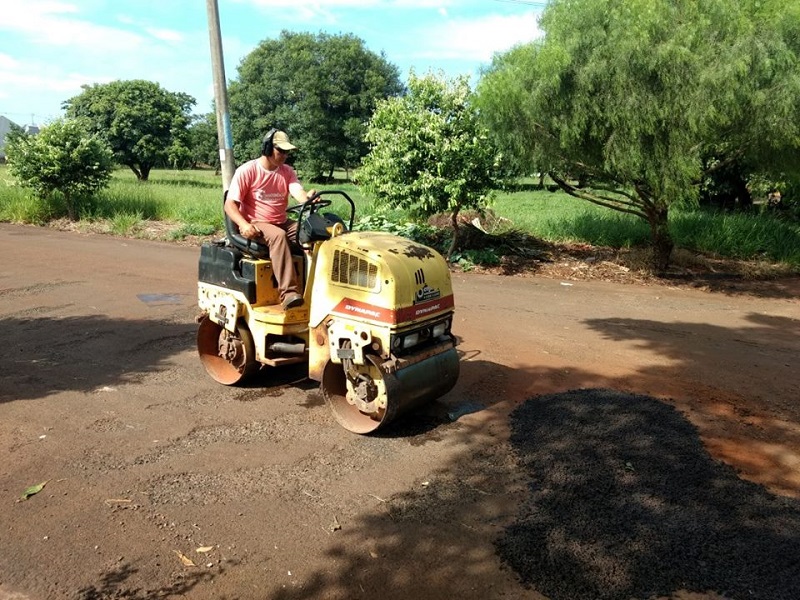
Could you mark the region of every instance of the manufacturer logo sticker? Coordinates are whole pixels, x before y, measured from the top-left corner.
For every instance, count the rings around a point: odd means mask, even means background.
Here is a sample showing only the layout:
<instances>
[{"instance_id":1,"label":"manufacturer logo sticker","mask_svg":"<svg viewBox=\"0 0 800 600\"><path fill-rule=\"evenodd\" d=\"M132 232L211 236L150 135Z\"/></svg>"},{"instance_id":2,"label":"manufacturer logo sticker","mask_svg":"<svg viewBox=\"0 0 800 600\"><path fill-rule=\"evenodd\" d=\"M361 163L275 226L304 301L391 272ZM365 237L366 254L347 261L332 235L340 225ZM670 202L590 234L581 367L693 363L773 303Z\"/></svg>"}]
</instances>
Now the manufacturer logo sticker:
<instances>
[{"instance_id":1,"label":"manufacturer logo sticker","mask_svg":"<svg viewBox=\"0 0 800 600\"><path fill-rule=\"evenodd\" d=\"M415 303L423 302L439 298L441 294L440 290L432 288L427 285L425 285L416 292L415 299Z\"/></svg>"}]
</instances>

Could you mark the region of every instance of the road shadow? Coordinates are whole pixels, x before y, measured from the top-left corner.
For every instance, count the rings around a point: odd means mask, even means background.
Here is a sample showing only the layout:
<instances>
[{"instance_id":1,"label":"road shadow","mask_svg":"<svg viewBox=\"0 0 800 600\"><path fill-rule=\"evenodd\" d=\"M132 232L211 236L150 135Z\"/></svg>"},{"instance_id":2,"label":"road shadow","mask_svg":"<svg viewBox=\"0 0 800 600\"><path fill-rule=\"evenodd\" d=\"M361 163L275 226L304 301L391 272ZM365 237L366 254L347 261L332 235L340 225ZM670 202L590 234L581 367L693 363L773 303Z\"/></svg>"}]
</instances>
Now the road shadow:
<instances>
[{"instance_id":1,"label":"road shadow","mask_svg":"<svg viewBox=\"0 0 800 600\"><path fill-rule=\"evenodd\" d=\"M187 571L174 578L173 582L163 588L155 589L142 585L141 589L130 582L138 577L139 570L133 565L129 563L124 563L108 570L101 575L97 584L88 586L78 591L75 600L106 600L120 598L128 600L150 600L156 598L163 598L184 597L200 584L213 582L214 578L224 573L226 569L222 568L217 572L199 571ZM221 600L233 597L222 594L215 597Z\"/></svg>"},{"instance_id":2,"label":"road shadow","mask_svg":"<svg viewBox=\"0 0 800 600\"><path fill-rule=\"evenodd\" d=\"M171 357L178 353L195 348L195 324L146 320L131 320L111 319L100 316L79 316L81 317L17 319L9 318L3 320L3 342L0 348L0 403L39 398L66 391L87 392L135 381L145 373L156 371Z\"/></svg>"},{"instance_id":3,"label":"road shadow","mask_svg":"<svg viewBox=\"0 0 800 600\"><path fill-rule=\"evenodd\" d=\"M800 319L756 313L750 313L744 317L751 326L739 328L727 328L712 324L676 322L663 322L646 319L591 319L584 321L587 326L599 332L607 339L615 341L637 341L643 349L652 351L670 360L696 364L698 360L707 363L720 361L720 352L735 348L737 353L745 356L759 352L767 352L774 355L777 363L784 364L796 360L800 337Z\"/></svg>"},{"instance_id":4,"label":"road shadow","mask_svg":"<svg viewBox=\"0 0 800 600\"><path fill-rule=\"evenodd\" d=\"M726 273L704 272L690 273L686 272L667 275L662 278L662 283L670 285L679 285L731 296L750 296L767 299L780 299L793 300L800 297L800 278L795 275L777 276L771 278L753 279L734 273Z\"/></svg>"}]
</instances>

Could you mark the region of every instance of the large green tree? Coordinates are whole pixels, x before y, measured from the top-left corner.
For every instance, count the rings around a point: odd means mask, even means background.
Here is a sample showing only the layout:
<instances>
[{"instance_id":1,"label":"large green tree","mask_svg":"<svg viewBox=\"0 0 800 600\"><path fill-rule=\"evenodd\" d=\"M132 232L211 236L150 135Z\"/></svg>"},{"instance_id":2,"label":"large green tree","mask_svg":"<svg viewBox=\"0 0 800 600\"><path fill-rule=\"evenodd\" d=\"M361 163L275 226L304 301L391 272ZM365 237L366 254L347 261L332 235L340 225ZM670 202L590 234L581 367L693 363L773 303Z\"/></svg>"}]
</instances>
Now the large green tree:
<instances>
[{"instance_id":1,"label":"large green tree","mask_svg":"<svg viewBox=\"0 0 800 600\"><path fill-rule=\"evenodd\" d=\"M362 40L350 34L332 35L327 34L293 33L283 31L278 39L262 41L241 63L238 70L238 79L229 85L229 100L237 160L241 161L258 155L262 138L271 127L285 129L300 148L297 157L297 165L306 177L314 179L332 175L334 168L355 166L367 150L363 137L367 123L378 100L401 93L403 89L396 66L366 48Z\"/></svg>"},{"instance_id":2,"label":"large green tree","mask_svg":"<svg viewBox=\"0 0 800 600\"><path fill-rule=\"evenodd\" d=\"M88 199L99 190L107 186L113 166L113 153L104 140L88 132L85 122L61 119L48 124L36 136L18 132L9 137L6 149L10 173L24 186L30 188L43 200L52 201L55 194L59 194L63 197L69 219L73 220L77 218L81 202Z\"/></svg>"},{"instance_id":3,"label":"large green tree","mask_svg":"<svg viewBox=\"0 0 800 600\"><path fill-rule=\"evenodd\" d=\"M68 117L81 117L87 119L93 131L106 139L114 152L117 162L130 168L140 180L147 180L153 167L185 160L191 109L196 99L184 93L166 91L158 83L142 80L127 80L102 84L84 85L82 93L65 101L63 105Z\"/></svg>"},{"instance_id":4,"label":"large green tree","mask_svg":"<svg viewBox=\"0 0 800 600\"><path fill-rule=\"evenodd\" d=\"M450 80L431 74L420 77L411 74L406 95L385 100L379 104L369 124L366 139L372 146L358 173L358 182L381 203L390 207L408 210L417 217L427 217L438 213L449 212L453 229L453 237L448 256L458 247L458 214L466 208L483 209L497 181L499 157L471 102L471 91L466 77Z\"/></svg>"},{"instance_id":5,"label":"large green tree","mask_svg":"<svg viewBox=\"0 0 800 600\"><path fill-rule=\"evenodd\" d=\"M651 229L656 271L667 269L673 244L667 224L670 205L696 202L700 182L714 171L738 162L760 170L797 169L800 143L800 63L798 59L798 1L773 0L551 0L542 18L543 40L517 48L497 58L479 83L479 106L503 146L515 153L517 162L549 173L563 189L574 196L646 219ZM588 182L590 187L579 187L574 181Z\"/></svg>"}]
</instances>

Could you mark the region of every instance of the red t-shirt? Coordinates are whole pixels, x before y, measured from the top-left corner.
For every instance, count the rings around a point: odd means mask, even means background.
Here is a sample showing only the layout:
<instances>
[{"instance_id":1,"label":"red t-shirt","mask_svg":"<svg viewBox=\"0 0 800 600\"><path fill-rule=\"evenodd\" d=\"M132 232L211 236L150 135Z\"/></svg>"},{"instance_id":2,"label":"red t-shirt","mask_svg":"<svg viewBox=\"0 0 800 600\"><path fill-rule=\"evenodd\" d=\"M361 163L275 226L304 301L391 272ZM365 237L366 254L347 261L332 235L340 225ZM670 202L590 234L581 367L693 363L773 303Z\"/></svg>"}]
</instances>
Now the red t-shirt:
<instances>
[{"instance_id":1,"label":"red t-shirt","mask_svg":"<svg viewBox=\"0 0 800 600\"><path fill-rule=\"evenodd\" d=\"M285 164L272 171L265 169L260 163L259 159L255 159L242 164L235 172L226 198L239 202L241 214L250 222L266 222L278 225L284 223L287 219L286 209L288 205L289 188L290 184L299 182L296 173L293 168Z\"/></svg>"}]
</instances>

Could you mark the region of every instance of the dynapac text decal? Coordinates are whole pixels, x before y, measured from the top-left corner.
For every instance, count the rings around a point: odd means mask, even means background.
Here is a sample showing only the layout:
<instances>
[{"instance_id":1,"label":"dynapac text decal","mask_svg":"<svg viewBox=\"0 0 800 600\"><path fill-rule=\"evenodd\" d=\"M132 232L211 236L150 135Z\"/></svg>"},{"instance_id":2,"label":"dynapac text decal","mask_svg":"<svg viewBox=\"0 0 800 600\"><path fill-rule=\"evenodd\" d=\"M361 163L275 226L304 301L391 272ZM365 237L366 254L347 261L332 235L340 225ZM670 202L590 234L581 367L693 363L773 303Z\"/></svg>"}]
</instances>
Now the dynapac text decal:
<instances>
[{"instance_id":1,"label":"dynapac text decal","mask_svg":"<svg viewBox=\"0 0 800 600\"><path fill-rule=\"evenodd\" d=\"M341 315L360 318L387 324L394 324L421 319L452 308L454 304L453 295L394 310L377 306L347 298L342 299L331 312Z\"/></svg>"}]
</instances>

